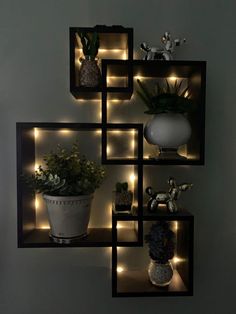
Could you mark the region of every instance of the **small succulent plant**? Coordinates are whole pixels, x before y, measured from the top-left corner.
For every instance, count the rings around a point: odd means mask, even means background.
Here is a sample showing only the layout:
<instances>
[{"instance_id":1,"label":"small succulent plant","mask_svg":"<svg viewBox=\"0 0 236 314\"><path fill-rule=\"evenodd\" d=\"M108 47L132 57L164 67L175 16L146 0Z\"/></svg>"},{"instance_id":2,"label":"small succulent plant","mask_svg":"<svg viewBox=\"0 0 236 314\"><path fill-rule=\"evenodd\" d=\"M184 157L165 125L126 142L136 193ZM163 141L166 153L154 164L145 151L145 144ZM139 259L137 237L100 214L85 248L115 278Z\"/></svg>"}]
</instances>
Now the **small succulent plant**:
<instances>
[{"instance_id":1,"label":"small succulent plant","mask_svg":"<svg viewBox=\"0 0 236 314\"><path fill-rule=\"evenodd\" d=\"M149 233L145 236L145 240L149 247L149 254L152 260L156 261L158 263L162 264L166 264L169 260L173 258L175 248L174 233L170 228L169 223L165 221L157 221L156 223L151 226Z\"/></svg>"},{"instance_id":2,"label":"small succulent plant","mask_svg":"<svg viewBox=\"0 0 236 314\"><path fill-rule=\"evenodd\" d=\"M116 185L116 192L122 193L123 192L127 192L128 190L128 182L122 182L124 183L120 182L117 182Z\"/></svg>"},{"instance_id":3,"label":"small succulent plant","mask_svg":"<svg viewBox=\"0 0 236 314\"><path fill-rule=\"evenodd\" d=\"M116 185L116 189L114 193L114 195L115 209L118 211L131 210L133 198L133 192L129 190L128 182L117 182Z\"/></svg>"},{"instance_id":4,"label":"small succulent plant","mask_svg":"<svg viewBox=\"0 0 236 314\"><path fill-rule=\"evenodd\" d=\"M100 45L99 36L97 32L93 32L92 35L82 31L77 33L76 35L78 43L80 41L82 45L83 49L83 53L85 57L89 57L93 61L96 57L98 53L99 45Z\"/></svg>"},{"instance_id":5,"label":"small succulent plant","mask_svg":"<svg viewBox=\"0 0 236 314\"><path fill-rule=\"evenodd\" d=\"M138 78L137 82L139 86L139 90L136 91L138 95L149 109L144 113L149 114L155 114L172 112L175 113L183 113L188 112L193 110L193 102L190 98L189 87L182 89L183 79L178 84L177 79L172 87L166 78L165 82L165 86L163 87L157 82L155 87L156 87L154 91L150 91L143 81L142 83Z\"/></svg>"}]
</instances>

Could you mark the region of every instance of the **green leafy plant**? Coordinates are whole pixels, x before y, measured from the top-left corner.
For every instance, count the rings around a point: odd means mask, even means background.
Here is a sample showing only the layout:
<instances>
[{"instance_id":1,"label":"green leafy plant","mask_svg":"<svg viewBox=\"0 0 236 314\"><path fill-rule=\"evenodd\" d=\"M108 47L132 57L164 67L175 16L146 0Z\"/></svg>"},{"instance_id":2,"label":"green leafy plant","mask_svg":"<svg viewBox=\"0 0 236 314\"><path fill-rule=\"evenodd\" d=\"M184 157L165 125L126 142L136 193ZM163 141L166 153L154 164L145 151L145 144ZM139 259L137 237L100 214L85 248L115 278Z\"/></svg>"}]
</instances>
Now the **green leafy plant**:
<instances>
[{"instance_id":1,"label":"green leafy plant","mask_svg":"<svg viewBox=\"0 0 236 314\"><path fill-rule=\"evenodd\" d=\"M83 49L83 53L85 57L89 56L90 58L90 59L94 60L96 57L97 56L100 43L99 36L97 32L93 32L92 34L85 33L87 32L80 32L76 33L77 40L78 42L80 41L82 45Z\"/></svg>"},{"instance_id":2,"label":"green leafy plant","mask_svg":"<svg viewBox=\"0 0 236 314\"><path fill-rule=\"evenodd\" d=\"M152 259L157 262L161 264L165 264L171 259L174 257L175 244L174 237L174 233L170 228L169 223L165 221L157 221L156 223L151 226L149 233L145 236L145 240L147 244L148 242L149 248L149 254L151 258Z\"/></svg>"},{"instance_id":3,"label":"green leafy plant","mask_svg":"<svg viewBox=\"0 0 236 314\"><path fill-rule=\"evenodd\" d=\"M93 193L101 184L105 176L105 172L103 168L92 161L87 160L85 156L82 156L79 151L78 143L77 142L72 145L71 150L64 149L59 144L55 151L52 151L44 157L45 167L39 166L38 170L31 177L27 177L26 181L30 187L34 189L38 193L42 193L55 196L70 196L87 195Z\"/></svg>"},{"instance_id":4,"label":"green leafy plant","mask_svg":"<svg viewBox=\"0 0 236 314\"><path fill-rule=\"evenodd\" d=\"M117 182L116 185L116 192L120 193L124 192L128 192L128 182L122 182L124 183L120 182Z\"/></svg>"},{"instance_id":5,"label":"green leafy plant","mask_svg":"<svg viewBox=\"0 0 236 314\"><path fill-rule=\"evenodd\" d=\"M137 93L142 100L144 102L148 109L145 113L148 114L155 114L172 112L175 113L184 113L193 110L193 102L190 98L189 87L187 87L182 90L182 86L183 80L178 83L176 79L174 85L170 85L167 79L165 81L165 86L163 87L157 82L154 91L150 91L146 84L138 79L137 78L137 82L139 86L139 90L137 90Z\"/></svg>"}]
</instances>

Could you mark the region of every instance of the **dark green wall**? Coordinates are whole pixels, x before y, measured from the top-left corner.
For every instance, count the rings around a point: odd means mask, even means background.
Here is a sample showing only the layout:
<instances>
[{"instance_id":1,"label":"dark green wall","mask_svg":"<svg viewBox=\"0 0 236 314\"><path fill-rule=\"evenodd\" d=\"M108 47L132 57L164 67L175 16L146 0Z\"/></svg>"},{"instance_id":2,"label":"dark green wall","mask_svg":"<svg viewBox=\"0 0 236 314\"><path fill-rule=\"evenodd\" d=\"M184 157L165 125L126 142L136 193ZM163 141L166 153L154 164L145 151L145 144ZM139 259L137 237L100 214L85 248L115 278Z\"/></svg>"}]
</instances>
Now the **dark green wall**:
<instances>
[{"instance_id":1,"label":"dark green wall","mask_svg":"<svg viewBox=\"0 0 236 314\"><path fill-rule=\"evenodd\" d=\"M236 2L232 0L225 1L149 0L144 1L132 0L84 0L49 0L45 1L31 0L0 0L0 148L0 314L49 314L125 313L140 314L144 313L179 314L235 314L236 217L235 205L236 151L236 128L235 123L236 107L235 52L236 48L235 21ZM118 24L133 27L135 31L135 47L138 51L138 43L145 40L154 45L158 43L160 37L165 30L171 30L176 36L183 35L188 39L186 45L180 48L176 57L182 59L207 61L206 137L206 162L204 167L157 167L156 172L161 181L171 174L181 179L188 179L194 183L194 189L184 196L185 203L195 215L195 272L194 297L167 298L111 299L110 249L16 249L16 153L15 122L35 121L44 122L50 121L95 122L97 114L93 103L80 103L74 99L69 92L68 32L69 26L92 26L96 24Z\"/></svg>"}]
</instances>

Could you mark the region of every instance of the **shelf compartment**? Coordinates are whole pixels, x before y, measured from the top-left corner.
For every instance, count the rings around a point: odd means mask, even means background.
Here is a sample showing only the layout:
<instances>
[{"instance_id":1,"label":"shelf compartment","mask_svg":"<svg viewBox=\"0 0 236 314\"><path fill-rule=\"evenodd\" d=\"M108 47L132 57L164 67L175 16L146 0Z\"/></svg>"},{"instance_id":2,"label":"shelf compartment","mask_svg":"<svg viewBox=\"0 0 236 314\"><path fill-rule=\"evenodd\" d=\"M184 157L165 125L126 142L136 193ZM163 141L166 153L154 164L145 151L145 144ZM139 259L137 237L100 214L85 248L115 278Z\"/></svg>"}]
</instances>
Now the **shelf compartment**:
<instances>
[{"instance_id":1,"label":"shelf compartment","mask_svg":"<svg viewBox=\"0 0 236 314\"><path fill-rule=\"evenodd\" d=\"M80 30L89 34L90 34L94 31L98 32L100 40L100 44L99 51L97 57L99 62L99 66L101 67L100 60L106 59L123 60L133 60L133 28L125 28L121 26L109 26L101 25L94 28L88 27L89 28L83 27L71 27L70 30L70 90L74 97L78 99L95 99L99 98L102 91L102 85L95 88L84 88L79 85L79 78L80 58L83 57L82 47L81 42L77 40L76 35Z\"/></svg>"},{"instance_id":2,"label":"shelf compartment","mask_svg":"<svg viewBox=\"0 0 236 314\"><path fill-rule=\"evenodd\" d=\"M81 153L86 155L90 159L95 161L101 164L102 130L102 124L56 123L17 123L17 168L18 218L18 247L25 247L27 241L28 246L38 245L38 240L41 246L48 246L51 241L48 236L45 242L36 239L41 234L34 231L39 229L43 232L49 227L46 206L40 194L34 195L21 177L23 173L27 175L32 175L37 167L43 163L43 156L51 150L57 147L59 143L64 147L70 146L78 138ZM73 246L94 246L104 246L111 245L111 237L109 241L102 234L103 230L106 235L108 226L112 224L112 214L111 210L112 202L112 192L118 180L125 181L130 181L130 176L134 174L134 165L105 165L107 175L102 186L95 193L91 213L89 227L92 230L99 230L96 234L96 241L90 239L94 232L92 232L87 241L78 242ZM137 197L136 186L135 187L135 199ZM31 232L34 237L27 237ZM105 196L110 195L110 200ZM29 238L33 241L31 244Z\"/></svg>"},{"instance_id":3,"label":"shelf compartment","mask_svg":"<svg viewBox=\"0 0 236 314\"><path fill-rule=\"evenodd\" d=\"M149 86L154 89L154 83L158 82L161 83L164 79L168 79L170 85L174 85L176 80L183 82L182 89L189 87L190 96L193 101L195 109L187 114L186 116L190 123L192 131L191 136L187 144L179 147L178 151L179 155L184 157L184 160L177 157L162 159L159 158L159 150L157 145L149 145L144 138L144 157L143 163L146 164L186 164L193 165L204 164L204 147L205 111L205 92L206 70L206 63L201 61L172 61L168 62L154 61L146 62L138 60L133 62L133 70L135 82L138 78Z\"/></svg>"},{"instance_id":4,"label":"shelf compartment","mask_svg":"<svg viewBox=\"0 0 236 314\"><path fill-rule=\"evenodd\" d=\"M193 217L190 213L182 212L177 215L171 215L168 213L159 213L154 216L143 216L142 219L143 220L141 230L142 242L140 243L141 247L131 247L117 248L114 244L112 250L112 264L113 286L113 297L120 297L159 296L189 296L193 294ZM152 285L149 279L147 271L150 259L148 251L148 247L144 240L145 234L147 234L152 224L159 220L163 220L168 221L172 229L175 233L175 242L176 240L175 255L172 261L172 263L174 270L174 274L171 282L169 286L162 288Z\"/></svg>"},{"instance_id":5,"label":"shelf compartment","mask_svg":"<svg viewBox=\"0 0 236 314\"><path fill-rule=\"evenodd\" d=\"M136 142L137 135L137 131L131 129L129 130L122 130L116 129L118 130L107 130L107 158L110 159L114 160L125 159L131 160L133 159L137 159L137 146Z\"/></svg>"},{"instance_id":6,"label":"shelf compartment","mask_svg":"<svg viewBox=\"0 0 236 314\"><path fill-rule=\"evenodd\" d=\"M116 220L116 222L113 221L113 226L116 230L117 234L117 245L120 247L129 247L136 246L140 245L140 232L139 228L140 224L138 220L136 219L134 220Z\"/></svg>"},{"instance_id":7,"label":"shelf compartment","mask_svg":"<svg viewBox=\"0 0 236 314\"><path fill-rule=\"evenodd\" d=\"M133 71L132 62L129 60L102 60L102 86L106 86L104 90L106 94L108 100L128 100L131 98L133 91Z\"/></svg>"},{"instance_id":8,"label":"shelf compartment","mask_svg":"<svg viewBox=\"0 0 236 314\"><path fill-rule=\"evenodd\" d=\"M102 156L102 160L104 164L138 164L142 155L142 125L134 124L107 124L103 131Z\"/></svg>"},{"instance_id":9,"label":"shelf compartment","mask_svg":"<svg viewBox=\"0 0 236 314\"><path fill-rule=\"evenodd\" d=\"M134 60L129 64L132 64L133 80L133 93L129 102L120 101L119 103L107 101L107 109L102 112L109 123L125 122L126 123L139 123L144 126L151 117L151 115L143 114L146 109L144 104L138 96L136 92L138 88L137 80L138 78L153 90L156 82L163 83L168 79L169 84L173 85L176 80L183 80L182 89L188 86L194 103L195 108L193 112L187 114L187 118L190 123L192 131L191 136L187 144L183 145L178 149L178 153L185 158L181 159L177 157L162 159L158 158L159 154L159 149L157 145L150 145L143 136L143 153L142 160L143 164L156 165L204 165L205 129L205 92L206 70L206 63L201 61L154 61ZM129 66L127 60L127 68Z\"/></svg>"}]
</instances>

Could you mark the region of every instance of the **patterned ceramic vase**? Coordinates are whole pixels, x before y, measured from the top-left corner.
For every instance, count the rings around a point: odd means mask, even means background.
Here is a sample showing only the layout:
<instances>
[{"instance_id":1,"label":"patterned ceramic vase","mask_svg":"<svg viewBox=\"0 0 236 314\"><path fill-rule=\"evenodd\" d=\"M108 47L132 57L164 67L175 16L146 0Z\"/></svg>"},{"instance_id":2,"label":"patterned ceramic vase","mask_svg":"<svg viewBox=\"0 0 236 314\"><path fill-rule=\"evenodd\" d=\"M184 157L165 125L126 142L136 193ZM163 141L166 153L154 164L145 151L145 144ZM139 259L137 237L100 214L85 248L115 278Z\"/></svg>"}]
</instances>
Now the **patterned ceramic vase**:
<instances>
[{"instance_id":1,"label":"patterned ceramic vase","mask_svg":"<svg viewBox=\"0 0 236 314\"><path fill-rule=\"evenodd\" d=\"M149 265L148 272L150 280L151 281L153 285L160 286L165 286L169 285L173 276L173 268L171 262L169 261L165 264L160 264L153 260L151 260Z\"/></svg>"},{"instance_id":2,"label":"patterned ceramic vase","mask_svg":"<svg viewBox=\"0 0 236 314\"><path fill-rule=\"evenodd\" d=\"M122 212L123 213L128 213L130 212L132 208L133 196L133 192L129 190L130 191L123 191L121 192L113 191L113 208L114 212L118 213Z\"/></svg>"},{"instance_id":3,"label":"patterned ceramic vase","mask_svg":"<svg viewBox=\"0 0 236 314\"><path fill-rule=\"evenodd\" d=\"M101 82L101 73L96 60L89 59L87 56L86 58L82 60L82 62L79 73L79 82L80 86L87 87L97 87Z\"/></svg>"},{"instance_id":4,"label":"patterned ceramic vase","mask_svg":"<svg viewBox=\"0 0 236 314\"><path fill-rule=\"evenodd\" d=\"M87 235L87 229L89 221L93 195L73 196L52 196L44 194L43 197L45 201L47 206L49 222L50 226L50 235L52 239L56 242L61 243L69 243L78 238L83 237Z\"/></svg>"}]
</instances>

